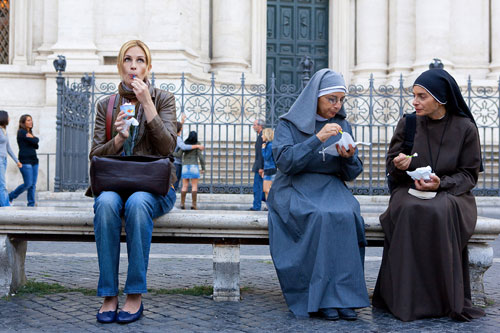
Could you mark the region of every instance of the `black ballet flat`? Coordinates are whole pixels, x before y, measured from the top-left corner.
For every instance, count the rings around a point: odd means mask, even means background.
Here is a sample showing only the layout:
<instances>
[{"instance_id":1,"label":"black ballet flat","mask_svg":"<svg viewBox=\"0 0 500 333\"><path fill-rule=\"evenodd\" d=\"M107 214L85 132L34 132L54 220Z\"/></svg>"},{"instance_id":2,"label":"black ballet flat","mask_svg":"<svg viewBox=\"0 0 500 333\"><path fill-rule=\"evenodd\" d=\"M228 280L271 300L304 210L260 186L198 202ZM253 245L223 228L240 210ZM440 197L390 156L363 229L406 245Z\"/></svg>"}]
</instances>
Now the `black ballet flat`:
<instances>
[{"instance_id":1,"label":"black ballet flat","mask_svg":"<svg viewBox=\"0 0 500 333\"><path fill-rule=\"evenodd\" d=\"M124 324L133 322L141 318L143 311L144 308L142 302L141 305L139 309L136 313L132 313L124 311L121 311L118 313L116 321L119 323Z\"/></svg>"},{"instance_id":2,"label":"black ballet flat","mask_svg":"<svg viewBox=\"0 0 500 333\"><path fill-rule=\"evenodd\" d=\"M334 321L338 320L339 318L339 312L334 308L323 308L318 310L321 317L327 320Z\"/></svg>"},{"instance_id":3,"label":"black ballet flat","mask_svg":"<svg viewBox=\"0 0 500 333\"><path fill-rule=\"evenodd\" d=\"M338 313L341 319L351 321L353 321L357 319L357 315L355 311L353 309L347 308L340 308L336 310L338 310Z\"/></svg>"},{"instance_id":4,"label":"black ballet flat","mask_svg":"<svg viewBox=\"0 0 500 333\"><path fill-rule=\"evenodd\" d=\"M117 319L117 317L118 303L117 306L115 310L113 311L108 311L100 313L99 311L97 312L96 317L96 318L98 322L106 324L107 323L112 323L116 321Z\"/></svg>"}]
</instances>

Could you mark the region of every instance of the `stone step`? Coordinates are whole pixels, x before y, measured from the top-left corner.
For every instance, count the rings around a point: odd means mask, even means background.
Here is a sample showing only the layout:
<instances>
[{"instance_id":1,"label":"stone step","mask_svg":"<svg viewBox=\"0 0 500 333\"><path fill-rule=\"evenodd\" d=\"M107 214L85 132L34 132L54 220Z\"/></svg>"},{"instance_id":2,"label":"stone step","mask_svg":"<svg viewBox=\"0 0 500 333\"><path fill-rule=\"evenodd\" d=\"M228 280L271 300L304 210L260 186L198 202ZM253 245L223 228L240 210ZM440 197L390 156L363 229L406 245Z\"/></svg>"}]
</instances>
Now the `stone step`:
<instances>
[{"instance_id":1,"label":"stone step","mask_svg":"<svg viewBox=\"0 0 500 333\"><path fill-rule=\"evenodd\" d=\"M200 193L198 196L198 208L204 210L247 210L252 206L253 198L253 194L208 194ZM93 198L85 197L83 192L38 192L38 201L36 205L46 207L91 207L93 204ZM375 213L379 214L385 211L389 201L389 196L375 196L355 195L356 199L359 201L362 213ZM500 197L476 197L476 201L478 209L478 215L493 218L500 218ZM186 205L188 209L191 207L191 194L186 195ZM177 193L176 207L180 208L180 194ZM15 201L14 206L23 206L26 204L21 201ZM263 202L262 209L266 206Z\"/></svg>"}]
</instances>

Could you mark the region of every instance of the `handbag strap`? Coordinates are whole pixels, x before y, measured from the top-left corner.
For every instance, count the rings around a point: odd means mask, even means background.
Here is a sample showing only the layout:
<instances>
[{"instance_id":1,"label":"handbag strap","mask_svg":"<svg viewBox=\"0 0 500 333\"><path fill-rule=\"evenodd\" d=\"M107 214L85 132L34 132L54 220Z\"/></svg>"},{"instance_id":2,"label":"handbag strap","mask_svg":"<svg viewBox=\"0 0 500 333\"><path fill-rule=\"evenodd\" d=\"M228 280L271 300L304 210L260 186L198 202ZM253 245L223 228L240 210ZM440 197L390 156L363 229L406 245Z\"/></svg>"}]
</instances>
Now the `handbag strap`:
<instances>
[{"instance_id":1,"label":"handbag strap","mask_svg":"<svg viewBox=\"0 0 500 333\"><path fill-rule=\"evenodd\" d=\"M112 123L113 111L114 111L117 94L113 94L112 96L111 94L109 101L108 101L106 117L106 135L107 141L111 140Z\"/></svg>"}]
</instances>

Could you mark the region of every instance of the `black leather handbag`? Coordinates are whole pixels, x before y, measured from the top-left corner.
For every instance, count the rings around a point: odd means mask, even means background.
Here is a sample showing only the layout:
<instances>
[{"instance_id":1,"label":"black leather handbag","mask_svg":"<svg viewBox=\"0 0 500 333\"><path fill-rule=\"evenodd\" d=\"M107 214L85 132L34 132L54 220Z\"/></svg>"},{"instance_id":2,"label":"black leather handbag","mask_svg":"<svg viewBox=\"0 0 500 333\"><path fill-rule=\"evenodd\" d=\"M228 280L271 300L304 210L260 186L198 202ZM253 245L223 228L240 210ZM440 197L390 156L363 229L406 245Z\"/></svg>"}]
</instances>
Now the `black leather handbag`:
<instances>
[{"instance_id":1,"label":"black leather handbag","mask_svg":"<svg viewBox=\"0 0 500 333\"><path fill-rule=\"evenodd\" d=\"M170 157L140 156L121 156L112 155L108 156L94 156L91 161L90 170L90 174L91 188L94 196L98 196L103 191L113 191L123 195L130 195L135 192L142 191L164 196L169 190L171 186L171 173L174 166Z\"/></svg>"}]
</instances>

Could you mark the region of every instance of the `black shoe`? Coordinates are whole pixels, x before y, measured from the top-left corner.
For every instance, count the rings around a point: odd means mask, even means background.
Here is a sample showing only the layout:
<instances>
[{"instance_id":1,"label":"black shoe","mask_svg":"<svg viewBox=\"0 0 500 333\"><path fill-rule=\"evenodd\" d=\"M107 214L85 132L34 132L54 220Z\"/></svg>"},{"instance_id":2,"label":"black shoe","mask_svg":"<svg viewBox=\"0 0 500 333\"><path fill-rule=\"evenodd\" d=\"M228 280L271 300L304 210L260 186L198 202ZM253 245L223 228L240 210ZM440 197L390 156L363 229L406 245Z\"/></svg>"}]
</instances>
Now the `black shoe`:
<instances>
[{"instance_id":1,"label":"black shoe","mask_svg":"<svg viewBox=\"0 0 500 333\"><path fill-rule=\"evenodd\" d=\"M96 314L96 318L98 322L103 323L112 323L116 321L117 317L118 304L117 303L117 308L113 311L108 311L100 313L98 310L98 313Z\"/></svg>"},{"instance_id":2,"label":"black shoe","mask_svg":"<svg viewBox=\"0 0 500 333\"><path fill-rule=\"evenodd\" d=\"M338 313L341 319L347 320L349 321L353 321L357 319L357 315L355 311L353 309L347 308L340 308L336 310L338 310Z\"/></svg>"},{"instance_id":3,"label":"black shoe","mask_svg":"<svg viewBox=\"0 0 500 333\"><path fill-rule=\"evenodd\" d=\"M141 305L139 309L136 313L131 314L130 312L122 311L119 312L116 319L117 322L120 323L124 324L133 322L137 320L142 316L143 310L143 305L141 302Z\"/></svg>"},{"instance_id":4,"label":"black shoe","mask_svg":"<svg viewBox=\"0 0 500 333\"><path fill-rule=\"evenodd\" d=\"M253 208L249 208L248 211L260 211L260 209L256 209L252 207Z\"/></svg>"},{"instance_id":5,"label":"black shoe","mask_svg":"<svg viewBox=\"0 0 500 333\"><path fill-rule=\"evenodd\" d=\"M338 309L332 308L321 308L323 309L319 309L319 313L324 319L334 321L339 319L339 314L337 310Z\"/></svg>"}]
</instances>

